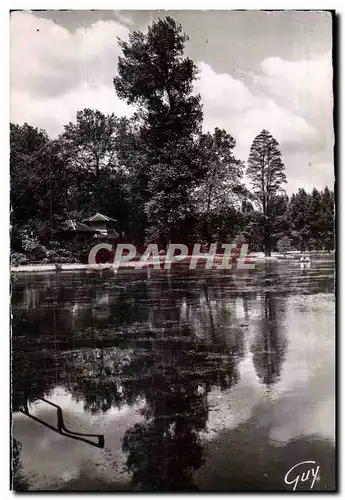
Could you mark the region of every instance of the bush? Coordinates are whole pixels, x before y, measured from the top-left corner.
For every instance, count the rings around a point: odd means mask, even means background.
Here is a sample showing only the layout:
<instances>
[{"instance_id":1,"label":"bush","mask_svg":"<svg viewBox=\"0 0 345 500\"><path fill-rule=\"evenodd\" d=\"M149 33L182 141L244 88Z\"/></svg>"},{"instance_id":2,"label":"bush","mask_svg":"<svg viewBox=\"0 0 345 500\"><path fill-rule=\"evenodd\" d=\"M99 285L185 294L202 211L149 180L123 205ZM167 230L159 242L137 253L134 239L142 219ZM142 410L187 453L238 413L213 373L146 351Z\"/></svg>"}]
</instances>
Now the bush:
<instances>
[{"instance_id":1,"label":"bush","mask_svg":"<svg viewBox=\"0 0 345 500\"><path fill-rule=\"evenodd\" d=\"M12 252L10 257L11 265L16 266L20 265L24 265L28 263L28 259L27 256L21 253L17 252Z\"/></svg>"},{"instance_id":2,"label":"bush","mask_svg":"<svg viewBox=\"0 0 345 500\"><path fill-rule=\"evenodd\" d=\"M49 241L49 245L52 250L55 250L61 247L61 245L59 241Z\"/></svg>"},{"instance_id":3,"label":"bush","mask_svg":"<svg viewBox=\"0 0 345 500\"><path fill-rule=\"evenodd\" d=\"M40 246L37 236L31 231L28 229L24 229L20 231L22 242L22 247L24 251L28 253L32 253L36 251Z\"/></svg>"},{"instance_id":4,"label":"bush","mask_svg":"<svg viewBox=\"0 0 345 500\"><path fill-rule=\"evenodd\" d=\"M284 255L290 250L291 250L291 241L289 237L288 236L284 236L284 237L279 240L278 239L277 246L278 251Z\"/></svg>"}]
</instances>

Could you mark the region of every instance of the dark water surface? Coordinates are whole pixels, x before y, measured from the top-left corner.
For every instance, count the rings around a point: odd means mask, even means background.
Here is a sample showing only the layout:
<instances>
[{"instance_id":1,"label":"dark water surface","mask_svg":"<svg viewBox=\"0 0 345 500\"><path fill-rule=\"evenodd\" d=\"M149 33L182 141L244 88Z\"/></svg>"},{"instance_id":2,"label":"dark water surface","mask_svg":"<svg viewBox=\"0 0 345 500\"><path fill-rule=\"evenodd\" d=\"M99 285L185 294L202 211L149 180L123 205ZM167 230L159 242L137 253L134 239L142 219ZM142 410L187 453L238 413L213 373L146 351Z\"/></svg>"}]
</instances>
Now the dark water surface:
<instances>
[{"instance_id":1,"label":"dark water surface","mask_svg":"<svg viewBox=\"0 0 345 500\"><path fill-rule=\"evenodd\" d=\"M292 490L294 484L285 484L284 477L293 466L304 461L317 462L300 466L289 476L290 480L300 475L296 489L311 489L312 476L306 477L308 468L320 466L313 490L335 489L335 332L334 261L325 259L312 262L310 269L301 269L298 262L286 262L259 267L252 271L212 271L177 268L169 272L122 270L115 276L71 272L15 275L12 289L12 379L13 435L19 445L15 450L15 458L20 467L21 483L30 489L179 491L184 490ZM57 424L57 408L48 403L53 403L61 408L65 427L71 432L104 435L104 444L96 437L64 436Z\"/></svg>"}]
</instances>

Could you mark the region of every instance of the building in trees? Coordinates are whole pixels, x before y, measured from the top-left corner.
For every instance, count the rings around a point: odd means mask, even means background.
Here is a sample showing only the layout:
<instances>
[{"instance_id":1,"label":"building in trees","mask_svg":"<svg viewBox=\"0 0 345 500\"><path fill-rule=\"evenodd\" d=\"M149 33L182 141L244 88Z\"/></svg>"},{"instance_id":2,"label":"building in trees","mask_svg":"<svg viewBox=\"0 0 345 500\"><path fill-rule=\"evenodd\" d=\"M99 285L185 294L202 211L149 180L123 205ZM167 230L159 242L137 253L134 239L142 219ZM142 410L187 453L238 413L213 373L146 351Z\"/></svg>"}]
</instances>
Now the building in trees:
<instances>
[{"instance_id":1,"label":"building in trees","mask_svg":"<svg viewBox=\"0 0 345 500\"><path fill-rule=\"evenodd\" d=\"M94 237L98 238L117 239L119 238L119 235L115 229L115 225L117 224L117 220L114 219L100 213L96 213L96 214L82 221L82 222L87 224L91 229L95 231Z\"/></svg>"},{"instance_id":2,"label":"building in trees","mask_svg":"<svg viewBox=\"0 0 345 500\"><path fill-rule=\"evenodd\" d=\"M57 231L56 236L59 239L84 241L90 239L99 232L95 229L93 229L85 224L80 222L70 219L64 222L59 230Z\"/></svg>"}]
</instances>

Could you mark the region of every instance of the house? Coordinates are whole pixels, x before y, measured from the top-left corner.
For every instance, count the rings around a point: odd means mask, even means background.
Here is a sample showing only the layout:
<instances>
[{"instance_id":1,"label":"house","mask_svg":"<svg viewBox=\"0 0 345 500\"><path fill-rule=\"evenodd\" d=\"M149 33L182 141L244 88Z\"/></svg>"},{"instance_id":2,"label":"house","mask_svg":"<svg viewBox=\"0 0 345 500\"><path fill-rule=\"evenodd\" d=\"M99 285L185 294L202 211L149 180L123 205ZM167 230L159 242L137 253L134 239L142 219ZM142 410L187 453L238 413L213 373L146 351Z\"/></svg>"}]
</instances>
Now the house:
<instances>
[{"instance_id":1,"label":"house","mask_svg":"<svg viewBox=\"0 0 345 500\"><path fill-rule=\"evenodd\" d=\"M94 237L95 238L118 239L119 235L115 229L115 225L117 224L117 220L111 218L107 216L100 213L96 213L96 214L82 221L84 223L95 232Z\"/></svg>"},{"instance_id":2,"label":"house","mask_svg":"<svg viewBox=\"0 0 345 500\"><path fill-rule=\"evenodd\" d=\"M62 226L58 232L58 235L64 239L71 240L71 239L84 240L90 239L92 237L97 234L97 230L93 229L86 225L71 219L65 221Z\"/></svg>"}]
</instances>

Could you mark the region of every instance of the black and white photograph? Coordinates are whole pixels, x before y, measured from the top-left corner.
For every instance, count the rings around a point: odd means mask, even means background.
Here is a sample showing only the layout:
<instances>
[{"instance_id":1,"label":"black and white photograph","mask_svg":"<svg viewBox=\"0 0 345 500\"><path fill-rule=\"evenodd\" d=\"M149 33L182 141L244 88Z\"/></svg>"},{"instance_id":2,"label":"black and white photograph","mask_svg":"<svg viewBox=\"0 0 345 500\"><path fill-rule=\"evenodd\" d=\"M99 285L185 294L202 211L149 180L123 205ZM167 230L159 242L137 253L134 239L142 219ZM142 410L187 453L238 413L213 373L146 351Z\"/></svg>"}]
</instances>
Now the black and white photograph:
<instances>
[{"instance_id":1,"label":"black and white photograph","mask_svg":"<svg viewBox=\"0 0 345 500\"><path fill-rule=\"evenodd\" d=\"M215 10L206 10L16 10L9 12L10 56L10 115L9 134L10 228L10 489L19 492L96 492L203 493L337 491L336 416L336 225L335 120L334 115L336 67L334 56L337 13L329 10Z\"/></svg>"}]
</instances>

